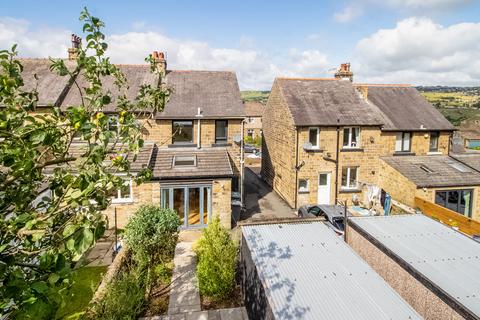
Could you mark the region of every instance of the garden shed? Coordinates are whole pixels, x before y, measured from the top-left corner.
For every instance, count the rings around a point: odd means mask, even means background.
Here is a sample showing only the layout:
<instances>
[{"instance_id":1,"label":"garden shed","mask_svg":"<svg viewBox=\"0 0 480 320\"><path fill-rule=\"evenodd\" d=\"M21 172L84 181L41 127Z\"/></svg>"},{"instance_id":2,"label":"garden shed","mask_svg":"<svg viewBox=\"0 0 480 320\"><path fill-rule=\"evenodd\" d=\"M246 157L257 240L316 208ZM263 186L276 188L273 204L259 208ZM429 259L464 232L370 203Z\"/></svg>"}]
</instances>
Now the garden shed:
<instances>
[{"instance_id":1,"label":"garden shed","mask_svg":"<svg viewBox=\"0 0 480 320\"><path fill-rule=\"evenodd\" d=\"M250 319L353 319L357 320L386 319L422 319L415 310L410 306L365 262L338 236L322 222L305 222L300 222L243 226L241 251L242 285L247 311Z\"/></svg>"}]
</instances>

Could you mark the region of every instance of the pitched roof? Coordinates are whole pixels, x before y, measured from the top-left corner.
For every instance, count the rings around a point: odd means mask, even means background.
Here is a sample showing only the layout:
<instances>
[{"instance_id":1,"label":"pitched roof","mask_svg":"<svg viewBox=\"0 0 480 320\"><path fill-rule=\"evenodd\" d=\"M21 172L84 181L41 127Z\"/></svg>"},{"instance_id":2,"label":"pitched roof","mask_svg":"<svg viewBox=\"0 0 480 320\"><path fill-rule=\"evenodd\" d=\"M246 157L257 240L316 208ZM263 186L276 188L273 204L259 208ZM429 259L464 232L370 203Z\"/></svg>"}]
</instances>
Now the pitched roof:
<instances>
[{"instance_id":1,"label":"pitched roof","mask_svg":"<svg viewBox=\"0 0 480 320\"><path fill-rule=\"evenodd\" d=\"M368 90L367 99L378 107L388 121L385 121L383 130L408 130L417 131L422 129L429 130L455 130L454 126L431 104L420 94L416 88L410 86L400 85L357 85L360 86L367 86Z\"/></svg>"},{"instance_id":2,"label":"pitched roof","mask_svg":"<svg viewBox=\"0 0 480 320\"><path fill-rule=\"evenodd\" d=\"M456 154L450 155L454 158L459 161L476 170L480 172L480 153L475 153L477 154Z\"/></svg>"},{"instance_id":3,"label":"pitched roof","mask_svg":"<svg viewBox=\"0 0 480 320\"><path fill-rule=\"evenodd\" d=\"M148 85L156 86L157 77L150 72L150 65L116 65L125 76L128 84L120 92L114 82L114 77L103 77L102 81L103 89L106 92L110 91L112 94L112 101L110 104L106 105L103 111L108 112L115 112L115 102L118 95L125 94L128 100L133 100L137 97L141 85ZM78 89L74 86L72 86L62 103L61 106L64 110L70 106L77 105L81 105L81 97ZM82 88L86 86L85 81L81 75L77 80Z\"/></svg>"},{"instance_id":4,"label":"pitched roof","mask_svg":"<svg viewBox=\"0 0 480 320\"><path fill-rule=\"evenodd\" d=\"M49 70L52 63L49 59L19 59L23 67L22 75L24 83L23 90L30 91L36 88L38 92L38 106L44 106L59 105L63 97L66 93L68 89L69 76L59 76L54 72ZM66 60L65 63L67 67L73 71L75 65L70 61ZM35 79L35 74L38 79Z\"/></svg>"},{"instance_id":5,"label":"pitched roof","mask_svg":"<svg viewBox=\"0 0 480 320\"><path fill-rule=\"evenodd\" d=\"M419 188L427 187L445 187L468 186L480 186L480 173L466 166L460 162L449 156L441 155L436 155L432 156L397 156L381 157L382 160L395 169L412 182Z\"/></svg>"},{"instance_id":6,"label":"pitched roof","mask_svg":"<svg viewBox=\"0 0 480 320\"><path fill-rule=\"evenodd\" d=\"M150 167L155 144L151 142L146 142L142 148L139 151L135 159L133 155L129 155L127 159L130 161L130 172L137 173L146 168ZM80 141L72 143L70 147L68 155L72 157L81 157L88 150L88 146L85 142ZM48 174L53 172L55 168L63 167L68 166L68 164L59 166L53 165L45 168L45 172ZM71 169L74 170L76 169L78 163L74 163Z\"/></svg>"},{"instance_id":7,"label":"pitched roof","mask_svg":"<svg viewBox=\"0 0 480 320\"><path fill-rule=\"evenodd\" d=\"M368 104L354 88L351 82L334 79L276 78L276 82L279 86L282 94L293 117L294 123L298 126L321 125L319 126L336 125L382 125L384 120L379 117L378 111L375 107Z\"/></svg>"},{"instance_id":8,"label":"pitched roof","mask_svg":"<svg viewBox=\"0 0 480 320\"><path fill-rule=\"evenodd\" d=\"M234 72L219 71L168 71L165 80L168 86L172 88L173 92L163 112L157 113L156 118L159 119L190 119L194 118L200 108L204 118L243 118L245 113L236 76Z\"/></svg>"},{"instance_id":9,"label":"pitched roof","mask_svg":"<svg viewBox=\"0 0 480 320\"><path fill-rule=\"evenodd\" d=\"M171 148L169 149L155 149L153 156L152 169L153 167L153 177L159 179L205 178L208 177L224 177L233 176L233 172L228 154L225 148L204 148L200 149L190 148ZM196 165L192 166L174 166L174 157L195 157Z\"/></svg>"},{"instance_id":10,"label":"pitched roof","mask_svg":"<svg viewBox=\"0 0 480 320\"><path fill-rule=\"evenodd\" d=\"M263 113L265 106L266 105L260 102L252 101L247 101L245 102L244 103L245 111L245 115L248 117L260 117L264 114Z\"/></svg>"}]
</instances>

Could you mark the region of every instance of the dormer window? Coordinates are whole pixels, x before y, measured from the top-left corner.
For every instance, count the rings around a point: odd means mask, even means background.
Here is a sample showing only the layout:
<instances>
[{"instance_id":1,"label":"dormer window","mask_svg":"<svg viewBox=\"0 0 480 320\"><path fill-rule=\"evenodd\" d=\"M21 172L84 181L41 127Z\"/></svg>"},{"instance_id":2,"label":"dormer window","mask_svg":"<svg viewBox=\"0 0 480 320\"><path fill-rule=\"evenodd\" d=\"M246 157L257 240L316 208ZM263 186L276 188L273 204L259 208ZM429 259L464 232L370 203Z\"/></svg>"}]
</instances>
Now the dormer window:
<instances>
[{"instance_id":1,"label":"dormer window","mask_svg":"<svg viewBox=\"0 0 480 320\"><path fill-rule=\"evenodd\" d=\"M346 127L343 132L344 136L343 137L343 147L346 148L359 148L360 146L360 128L358 127Z\"/></svg>"},{"instance_id":2,"label":"dormer window","mask_svg":"<svg viewBox=\"0 0 480 320\"><path fill-rule=\"evenodd\" d=\"M320 140L319 137L320 131L318 127L312 127L310 128L309 129L309 138L308 142L310 143L312 147L310 148L315 149L319 149L320 145L319 147Z\"/></svg>"},{"instance_id":3,"label":"dormer window","mask_svg":"<svg viewBox=\"0 0 480 320\"><path fill-rule=\"evenodd\" d=\"M178 168L181 167L195 167L196 165L196 156L174 156L173 161L173 166Z\"/></svg>"}]
</instances>

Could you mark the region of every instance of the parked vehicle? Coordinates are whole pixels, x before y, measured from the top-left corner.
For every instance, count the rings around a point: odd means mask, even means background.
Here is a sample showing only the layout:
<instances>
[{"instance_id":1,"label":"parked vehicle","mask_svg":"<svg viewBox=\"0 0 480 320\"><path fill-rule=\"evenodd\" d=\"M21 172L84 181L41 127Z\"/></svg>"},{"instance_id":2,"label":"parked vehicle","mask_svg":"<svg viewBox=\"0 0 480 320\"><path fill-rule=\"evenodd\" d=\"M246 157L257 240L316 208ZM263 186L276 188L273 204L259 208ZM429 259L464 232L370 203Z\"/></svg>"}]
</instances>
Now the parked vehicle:
<instances>
[{"instance_id":1,"label":"parked vehicle","mask_svg":"<svg viewBox=\"0 0 480 320\"><path fill-rule=\"evenodd\" d=\"M244 152L247 153L256 153L258 152L258 148L252 145L246 144L244 146Z\"/></svg>"},{"instance_id":2,"label":"parked vehicle","mask_svg":"<svg viewBox=\"0 0 480 320\"><path fill-rule=\"evenodd\" d=\"M261 159L262 155L262 153L260 152L256 152L252 154L250 154L246 157L248 158L253 159Z\"/></svg>"},{"instance_id":3,"label":"parked vehicle","mask_svg":"<svg viewBox=\"0 0 480 320\"><path fill-rule=\"evenodd\" d=\"M299 208L298 213L298 217L325 217L327 221L327 225L333 229L337 234L342 235L344 232L345 227L344 222L344 207L337 205L306 205Z\"/></svg>"}]
</instances>

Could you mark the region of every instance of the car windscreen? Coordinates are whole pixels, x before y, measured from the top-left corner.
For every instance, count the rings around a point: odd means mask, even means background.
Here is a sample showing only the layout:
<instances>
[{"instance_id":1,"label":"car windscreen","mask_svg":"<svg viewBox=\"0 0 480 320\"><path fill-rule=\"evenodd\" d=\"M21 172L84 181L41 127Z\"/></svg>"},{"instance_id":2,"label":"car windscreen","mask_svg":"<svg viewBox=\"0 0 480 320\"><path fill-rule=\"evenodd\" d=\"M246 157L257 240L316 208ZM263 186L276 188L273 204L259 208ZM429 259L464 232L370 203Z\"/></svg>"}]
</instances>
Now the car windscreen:
<instances>
[{"instance_id":1,"label":"car windscreen","mask_svg":"<svg viewBox=\"0 0 480 320\"><path fill-rule=\"evenodd\" d=\"M316 207L313 207L309 209L309 213L318 217L320 214L321 216L321 212L320 208L315 206Z\"/></svg>"},{"instance_id":2,"label":"car windscreen","mask_svg":"<svg viewBox=\"0 0 480 320\"><path fill-rule=\"evenodd\" d=\"M338 229L343 231L345 227L344 225L344 221L343 217L335 217L332 222L333 226Z\"/></svg>"}]
</instances>

